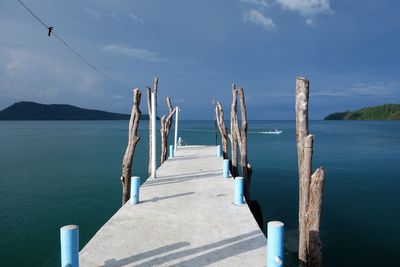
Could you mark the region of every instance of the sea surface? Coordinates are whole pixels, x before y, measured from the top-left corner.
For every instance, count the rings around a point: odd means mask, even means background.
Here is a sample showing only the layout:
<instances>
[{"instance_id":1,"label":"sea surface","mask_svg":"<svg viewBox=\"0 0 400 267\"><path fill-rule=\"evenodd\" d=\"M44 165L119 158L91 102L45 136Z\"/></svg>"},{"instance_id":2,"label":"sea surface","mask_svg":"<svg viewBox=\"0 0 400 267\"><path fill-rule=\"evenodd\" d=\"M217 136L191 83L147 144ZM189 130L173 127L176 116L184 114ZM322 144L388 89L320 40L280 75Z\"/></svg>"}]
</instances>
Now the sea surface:
<instances>
[{"instance_id":1,"label":"sea surface","mask_svg":"<svg viewBox=\"0 0 400 267\"><path fill-rule=\"evenodd\" d=\"M121 164L127 141L127 121L42 121L10 122L0 121L0 266L60 266L59 228L64 225L77 224L80 228L80 249L84 246L95 233L120 208L121 196ZM315 135L313 169L323 165L326 171L321 228L323 248L323 266L397 266L400 250L400 122L362 121L310 121L310 132ZM253 168L251 195L261 204L264 221L279 220L285 222L286 238L285 249L287 266L296 266L298 214L298 191L297 158L294 121L249 121L248 156ZM214 121L181 121L179 134L187 144L215 144ZM142 121L139 130L140 139L134 156L133 173L143 178L147 177L148 143L147 121ZM284 130L282 135L268 135L261 132L275 129Z\"/></svg>"}]
</instances>

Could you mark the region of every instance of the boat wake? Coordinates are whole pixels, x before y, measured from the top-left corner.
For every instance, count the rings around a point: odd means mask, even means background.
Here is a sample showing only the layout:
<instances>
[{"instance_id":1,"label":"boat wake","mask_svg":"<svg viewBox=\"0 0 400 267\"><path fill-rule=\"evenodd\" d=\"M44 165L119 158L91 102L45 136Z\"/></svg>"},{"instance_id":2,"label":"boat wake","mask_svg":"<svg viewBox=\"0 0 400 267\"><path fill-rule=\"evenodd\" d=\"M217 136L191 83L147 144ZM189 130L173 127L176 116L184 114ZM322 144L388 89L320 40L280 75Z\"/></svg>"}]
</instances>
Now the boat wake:
<instances>
[{"instance_id":1,"label":"boat wake","mask_svg":"<svg viewBox=\"0 0 400 267\"><path fill-rule=\"evenodd\" d=\"M273 131L264 131L250 132L248 133L258 134L262 134L275 135L279 135L283 133L283 131L281 130L275 130Z\"/></svg>"}]
</instances>

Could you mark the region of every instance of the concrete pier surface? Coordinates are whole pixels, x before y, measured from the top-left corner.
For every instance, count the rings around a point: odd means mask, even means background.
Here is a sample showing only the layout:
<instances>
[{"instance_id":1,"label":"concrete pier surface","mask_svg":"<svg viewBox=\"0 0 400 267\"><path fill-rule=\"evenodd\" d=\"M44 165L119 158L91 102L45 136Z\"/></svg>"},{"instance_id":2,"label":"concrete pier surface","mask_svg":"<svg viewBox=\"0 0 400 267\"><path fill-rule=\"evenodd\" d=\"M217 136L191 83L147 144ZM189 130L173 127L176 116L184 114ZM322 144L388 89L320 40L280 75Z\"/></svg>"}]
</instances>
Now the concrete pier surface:
<instances>
[{"instance_id":1,"label":"concrete pier surface","mask_svg":"<svg viewBox=\"0 0 400 267\"><path fill-rule=\"evenodd\" d=\"M140 187L140 203L136 205L126 204L104 225L80 252L80 266L232 266L266 266L266 239L257 224L247 205L234 206L234 182L232 178L223 178L222 172L223 160L216 155L216 146L184 146L177 149L175 157L167 160L157 171L157 179L150 178Z\"/></svg>"}]
</instances>

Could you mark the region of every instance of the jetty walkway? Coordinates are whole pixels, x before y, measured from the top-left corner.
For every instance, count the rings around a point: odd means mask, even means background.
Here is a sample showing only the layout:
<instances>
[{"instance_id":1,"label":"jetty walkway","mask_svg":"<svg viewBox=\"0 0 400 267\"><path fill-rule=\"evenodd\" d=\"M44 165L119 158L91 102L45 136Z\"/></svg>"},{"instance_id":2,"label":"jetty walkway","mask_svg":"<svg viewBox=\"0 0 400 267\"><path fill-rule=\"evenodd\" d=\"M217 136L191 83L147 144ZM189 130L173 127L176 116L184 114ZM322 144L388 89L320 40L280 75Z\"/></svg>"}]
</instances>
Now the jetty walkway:
<instances>
[{"instance_id":1,"label":"jetty walkway","mask_svg":"<svg viewBox=\"0 0 400 267\"><path fill-rule=\"evenodd\" d=\"M79 255L80 266L261 266L265 266L266 260L266 238L258 226L247 205L234 205L234 179L222 177L222 158L217 158L216 146L184 146L178 148L174 157L167 160L157 171L157 178L149 178L140 188L140 202L135 205L127 203L102 227L82 250Z\"/></svg>"}]
</instances>

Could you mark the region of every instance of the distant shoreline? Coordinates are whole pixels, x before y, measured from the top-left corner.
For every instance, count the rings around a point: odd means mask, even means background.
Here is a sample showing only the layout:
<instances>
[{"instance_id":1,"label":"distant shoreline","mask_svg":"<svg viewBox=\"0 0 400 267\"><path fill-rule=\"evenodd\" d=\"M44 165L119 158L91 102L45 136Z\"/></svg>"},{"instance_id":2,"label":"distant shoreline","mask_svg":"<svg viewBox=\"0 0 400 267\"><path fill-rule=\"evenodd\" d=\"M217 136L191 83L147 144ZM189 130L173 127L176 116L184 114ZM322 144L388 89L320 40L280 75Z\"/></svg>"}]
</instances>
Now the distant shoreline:
<instances>
[{"instance_id":1,"label":"distant shoreline","mask_svg":"<svg viewBox=\"0 0 400 267\"><path fill-rule=\"evenodd\" d=\"M385 104L383 105L363 108L355 111L349 111L332 113L325 117L324 120L379 120L383 121L390 120L400 120L400 104Z\"/></svg>"},{"instance_id":2,"label":"distant shoreline","mask_svg":"<svg viewBox=\"0 0 400 267\"><path fill-rule=\"evenodd\" d=\"M0 112L0 121L86 121L92 121L97 120L101 121L110 120L130 120L130 114L115 113L98 110L86 109L70 105L62 104L43 104L24 101L15 103L1 111ZM149 120L149 116L146 114L142 114L140 120Z\"/></svg>"}]
</instances>

